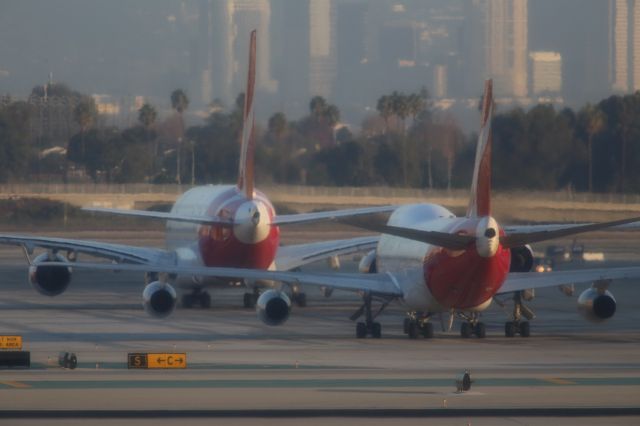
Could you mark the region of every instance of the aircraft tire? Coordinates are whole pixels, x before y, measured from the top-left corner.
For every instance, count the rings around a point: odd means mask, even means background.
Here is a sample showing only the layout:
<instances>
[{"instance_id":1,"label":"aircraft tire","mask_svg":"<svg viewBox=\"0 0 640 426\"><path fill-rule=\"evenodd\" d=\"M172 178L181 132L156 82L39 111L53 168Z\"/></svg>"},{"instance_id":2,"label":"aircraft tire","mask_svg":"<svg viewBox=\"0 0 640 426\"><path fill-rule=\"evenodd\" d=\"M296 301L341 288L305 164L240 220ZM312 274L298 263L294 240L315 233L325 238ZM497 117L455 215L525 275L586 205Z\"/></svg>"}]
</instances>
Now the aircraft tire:
<instances>
[{"instance_id":1,"label":"aircraft tire","mask_svg":"<svg viewBox=\"0 0 640 426\"><path fill-rule=\"evenodd\" d=\"M298 306L299 307L305 307L307 306L307 302L306 293L297 293L294 298L296 303Z\"/></svg>"},{"instance_id":2,"label":"aircraft tire","mask_svg":"<svg viewBox=\"0 0 640 426\"><path fill-rule=\"evenodd\" d=\"M211 306L211 297L209 293L205 291L203 291L198 295L200 306L204 309L209 309Z\"/></svg>"},{"instance_id":3,"label":"aircraft tire","mask_svg":"<svg viewBox=\"0 0 640 426\"><path fill-rule=\"evenodd\" d=\"M358 322L356 326L356 337L360 339L363 338L365 338L367 333L367 329L366 324L362 322Z\"/></svg>"},{"instance_id":4,"label":"aircraft tire","mask_svg":"<svg viewBox=\"0 0 640 426\"><path fill-rule=\"evenodd\" d=\"M429 339L433 338L434 336L434 328L432 323L428 322L422 326L421 331L424 338Z\"/></svg>"},{"instance_id":5,"label":"aircraft tire","mask_svg":"<svg viewBox=\"0 0 640 426\"><path fill-rule=\"evenodd\" d=\"M404 334L409 334L409 330L411 319L409 318L404 318L403 325L403 330Z\"/></svg>"},{"instance_id":6,"label":"aircraft tire","mask_svg":"<svg viewBox=\"0 0 640 426\"><path fill-rule=\"evenodd\" d=\"M378 322L374 322L372 325L372 327L371 334L373 338L381 338L381 324Z\"/></svg>"},{"instance_id":7,"label":"aircraft tire","mask_svg":"<svg viewBox=\"0 0 640 426\"><path fill-rule=\"evenodd\" d=\"M411 339L417 339L419 330L418 331L418 326L416 322L414 321L410 321L408 328L408 337Z\"/></svg>"},{"instance_id":8,"label":"aircraft tire","mask_svg":"<svg viewBox=\"0 0 640 426\"><path fill-rule=\"evenodd\" d=\"M471 324L467 322L463 322L461 325L461 331L460 329L461 337L466 338L472 337L471 336L473 332Z\"/></svg>"},{"instance_id":9,"label":"aircraft tire","mask_svg":"<svg viewBox=\"0 0 640 426\"><path fill-rule=\"evenodd\" d=\"M256 298L253 293L244 293L243 298L243 306L248 309L255 308L256 302Z\"/></svg>"},{"instance_id":10,"label":"aircraft tire","mask_svg":"<svg viewBox=\"0 0 640 426\"><path fill-rule=\"evenodd\" d=\"M192 309L195 303L195 299L193 295L191 294L183 294L181 299L181 303L182 307L186 309Z\"/></svg>"},{"instance_id":11,"label":"aircraft tire","mask_svg":"<svg viewBox=\"0 0 640 426\"><path fill-rule=\"evenodd\" d=\"M516 333L516 326L514 322L513 322L510 321L505 323L505 337L514 337Z\"/></svg>"}]
</instances>

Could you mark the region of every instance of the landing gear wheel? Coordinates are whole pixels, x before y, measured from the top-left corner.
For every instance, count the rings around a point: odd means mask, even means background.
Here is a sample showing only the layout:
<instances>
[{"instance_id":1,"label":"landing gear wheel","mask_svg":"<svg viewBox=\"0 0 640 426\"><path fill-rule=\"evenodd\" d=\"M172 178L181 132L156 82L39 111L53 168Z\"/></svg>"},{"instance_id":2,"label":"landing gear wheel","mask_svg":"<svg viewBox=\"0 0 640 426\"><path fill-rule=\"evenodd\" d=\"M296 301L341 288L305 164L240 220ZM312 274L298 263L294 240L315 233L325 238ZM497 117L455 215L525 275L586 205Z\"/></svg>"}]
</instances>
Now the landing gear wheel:
<instances>
[{"instance_id":1,"label":"landing gear wheel","mask_svg":"<svg viewBox=\"0 0 640 426\"><path fill-rule=\"evenodd\" d=\"M474 330L474 332L477 337L480 338L485 338L486 336L486 328L484 323L480 322L479 322L475 325Z\"/></svg>"},{"instance_id":2,"label":"landing gear wheel","mask_svg":"<svg viewBox=\"0 0 640 426\"><path fill-rule=\"evenodd\" d=\"M200 304L203 309L209 309L211 306L211 297L208 292L204 291L198 295L199 301Z\"/></svg>"},{"instance_id":3,"label":"landing gear wheel","mask_svg":"<svg viewBox=\"0 0 640 426\"><path fill-rule=\"evenodd\" d=\"M428 322L424 324L423 325L421 329L421 330L423 337L428 339L433 338L434 334L434 328L432 323Z\"/></svg>"},{"instance_id":4,"label":"landing gear wheel","mask_svg":"<svg viewBox=\"0 0 640 426\"><path fill-rule=\"evenodd\" d=\"M471 336L473 331L472 326L469 322L463 322L461 325L461 337L466 338L472 337Z\"/></svg>"},{"instance_id":5,"label":"landing gear wheel","mask_svg":"<svg viewBox=\"0 0 640 426\"><path fill-rule=\"evenodd\" d=\"M372 327L371 334L373 338L381 338L381 324L377 322L372 323Z\"/></svg>"},{"instance_id":6,"label":"landing gear wheel","mask_svg":"<svg viewBox=\"0 0 640 426\"><path fill-rule=\"evenodd\" d=\"M195 303L195 298L193 294L182 294L181 304L183 308L189 309L193 308L193 307Z\"/></svg>"},{"instance_id":7,"label":"landing gear wheel","mask_svg":"<svg viewBox=\"0 0 640 426\"><path fill-rule=\"evenodd\" d=\"M246 308L255 308L256 302L257 302L257 298L255 294L251 293L244 293L243 298L243 306Z\"/></svg>"},{"instance_id":8,"label":"landing gear wheel","mask_svg":"<svg viewBox=\"0 0 640 426\"><path fill-rule=\"evenodd\" d=\"M505 325L505 337L514 337L516 332L516 324L513 322L506 322Z\"/></svg>"},{"instance_id":9,"label":"landing gear wheel","mask_svg":"<svg viewBox=\"0 0 640 426\"><path fill-rule=\"evenodd\" d=\"M419 331L417 323L414 321L410 321L408 327L408 337L411 339L415 339L418 337Z\"/></svg>"},{"instance_id":10,"label":"landing gear wheel","mask_svg":"<svg viewBox=\"0 0 640 426\"><path fill-rule=\"evenodd\" d=\"M356 337L359 338L365 338L367 333L367 328L365 323L363 322L358 322L356 326Z\"/></svg>"},{"instance_id":11,"label":"landing gear wheel","mask_svg":"<svg viewBox=\"0 0 640 426\"><path fill-rule=\"evenodd\" d=\"M530 335L530 327L529 322L525 321L519 324L519 330L521 337L529 337Z\"/></svg>"},{"instance_id":12,"label":"landing gear wheel","mask_svg":"<svg viewBox=\"0 0 640 426\"><path fill-rule=\"evenodd\" d=\"M300 307L305 307L307 306L307 302L306 293L294 293L293 299L296 304Z\"/></svg>"},{"instance_id":13,"label":"landing gear wheel","mask_svg":"<svg viewBox=\"0 0 640 426\"><path fill-rule=\"evenodd\" d=\"M409 318L405 318L403 322L403 330L404 334L409 334L409 329L411 321L411 319Z\"/></svg>"}]
</instances>

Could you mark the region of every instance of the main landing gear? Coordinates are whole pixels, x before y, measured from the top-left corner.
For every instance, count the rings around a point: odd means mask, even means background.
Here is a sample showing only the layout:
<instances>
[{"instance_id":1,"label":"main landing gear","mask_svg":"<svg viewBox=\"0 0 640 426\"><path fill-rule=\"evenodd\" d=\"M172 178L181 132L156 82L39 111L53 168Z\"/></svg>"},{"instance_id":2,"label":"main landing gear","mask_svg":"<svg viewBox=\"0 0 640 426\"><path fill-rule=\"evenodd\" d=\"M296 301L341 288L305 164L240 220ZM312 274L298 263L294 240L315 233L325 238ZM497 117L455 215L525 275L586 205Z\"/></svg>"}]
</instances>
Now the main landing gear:
<instances>
[{"instance_id":1,"label":"main landing gear","mask_svg":"<svg viewBox=\"0 0 640 426\"><path fill-rule=\"evenodd\" d=\"M368 335L374 338L381 338L381 323L373 321L384 309L388 305L389 301L385 301L375 315L372 312L372 296L370 292L365 292L363 296L363 306L349 318L354 321L356 320L364 314L365 320L364 322L358 322L356 325L356 338L364 338Z\"/></svg>"},{"instance_id":2,"label":"main landing gear","mask_svg":"<svg viewBox=\"0 0 640 426\"><path fill-rule=\"evenodd\" d=\"M307 302L306 293L303 292L301 287L298 285L292 285L291 288L291 301L297 305L299 307L305 307L307 306Z\"/></svg>"},{"instance_id":3,"label":"main landing gear","mask_svg":"<svg viewBox=\"0 0 640 426\"><path fill-rule=\"evenodd\" d=\"M211 297L209 293L201 289L194 289L191 293L183 294L182 296L181 303L182 307L188 309L193 308L197 305L204 309L209 309L211 306Z\"/></svg>"},{"instance_id":4,"label":"main landing gear","mask_svg":"<svg viewBox=\"0 0 640 426\"><path fill-rule=\"evenodd\" d=\"M461 337L466 338L470 338L473 334L479 338L486 338L486 327L484 323L479 320L479 314L476 312L468 314L462 313L458 314L463 320L460 331Z\"/></svg>"},{"instance_id":5,"label":"main landing gear","mask_svg":"<svg viewBox=\"0 0 640 426\"><path fill-rule=\"evenodd\" d=\"M420 335L428 339L433 338L434 334L433 324L429 321L431 316L415 312L409 312L408 317L404 319L403 328L404 333L411 339L417 339Z\"/></svg>"},{"instance_id":6,"label":"main landing gear","mask_svg":"<svg viewBox=\"0 0 640 426\"><path fill-rule=\"evenodd\" d=\"M259 296L259 292L255 288L253 292L245 292L243 296L243 304L244 308L246 308L250 309L255 308Z\"/></svg>"},{"instance_id":7,"label":"main landing gear","mask_svg":"<svg viewBox=\"0 0 640 426\"><path fill-rule=\"evenodd\" d=\"M522 292L515 292L513 298L514 302L513 321L509 321L505 323L505 337L514 337L517 333L522 337L530 337L530 326L528 321L521 320L523 316L528 320L535 318L533 311L522 304Z\"/></svg>"}]
</instances>

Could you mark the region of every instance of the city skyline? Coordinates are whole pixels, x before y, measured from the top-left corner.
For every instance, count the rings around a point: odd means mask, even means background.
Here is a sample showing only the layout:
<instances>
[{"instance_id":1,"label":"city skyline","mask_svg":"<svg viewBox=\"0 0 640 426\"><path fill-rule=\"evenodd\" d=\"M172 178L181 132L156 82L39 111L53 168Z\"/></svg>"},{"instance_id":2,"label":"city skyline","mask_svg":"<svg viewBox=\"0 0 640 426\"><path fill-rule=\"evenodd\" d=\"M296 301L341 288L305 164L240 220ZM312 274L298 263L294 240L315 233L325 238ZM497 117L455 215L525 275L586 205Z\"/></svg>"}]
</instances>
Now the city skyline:
<instances>
[{"instance_id":1,"label":"city skyline","mask_svg":"<svg viewBox=\"0 0 640 426\"><path fill-rule=\"evenodd\" d=\"M188 92L194 109L205 109L214 99L230 108L241 89L248 31L258 27L258 109L260 118L280 110L295 119L306 113L311 96L320 95L339 106L345 119L355 124L374 108L377 98L394 90L416 92L426 86L434 99L463 100L477 98L482 79L494 77L497 95L504 102L527 106L537 101L533 72L537 69L538 79L556 79L546 90L564 105L579 106L587 101L595 102L610 94L631 92L640 86L640 29L640 2L629 0L556 0L461 0L455 1L273 0L184 0L180 2L139 0L122 6L75 0L3 2L0 25L0 93L26 98L32 87L45 83L50 72L60 81L83 93L112 95L115 99L125 96L142 96L168 104L168 93L179 86ZM534 67L535 52L555 52L554 60L560 64L560 86L557 81L558 67ZM573 12L576 25L571 35L561 24ZM546 72L555 73L555 77L539 75Z\"/></svg>"}]
</instances>

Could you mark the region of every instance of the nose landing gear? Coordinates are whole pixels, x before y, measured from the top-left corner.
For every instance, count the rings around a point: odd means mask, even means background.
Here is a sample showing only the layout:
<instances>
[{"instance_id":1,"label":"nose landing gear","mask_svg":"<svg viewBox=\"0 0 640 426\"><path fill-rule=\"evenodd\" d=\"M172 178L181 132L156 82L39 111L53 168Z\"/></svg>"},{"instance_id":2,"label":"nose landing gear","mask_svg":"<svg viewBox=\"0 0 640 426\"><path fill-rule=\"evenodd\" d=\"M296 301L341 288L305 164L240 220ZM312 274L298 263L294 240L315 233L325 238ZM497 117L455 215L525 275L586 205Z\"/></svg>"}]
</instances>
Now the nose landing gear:
<instances>
[{"instance_id":1,"label":"nose landing gear","mask_svg":"<svg viewBox=\"0 0 640 426\"><path fill-rule=\"evenodd\" d=\"M411 339L417 339L420 334L427 339L433 338L434 334L434 330L432 322L430 322L431 315L415 312L408 312L408 317L404 319L403 328L404 333Z\"/></svg>"},{"instance_id":2,"label":"nose landing gear","mask_svg":"<svg viewBox=\"0 0 640 426\"><path fill-rule=\"evenodd\" d=\"M460 331L461 337L466 338L470 338L473 334L479 338L486 338L486 327L484 323L479 320L479 314L476 312L468 314L464 313L458 314L463 320Z\"/></svg>"}]
</instances>

